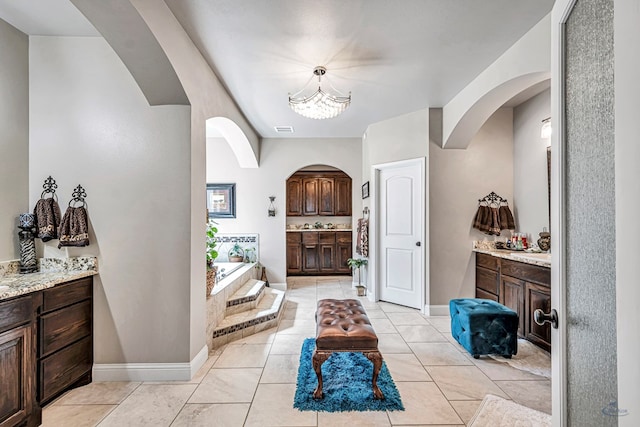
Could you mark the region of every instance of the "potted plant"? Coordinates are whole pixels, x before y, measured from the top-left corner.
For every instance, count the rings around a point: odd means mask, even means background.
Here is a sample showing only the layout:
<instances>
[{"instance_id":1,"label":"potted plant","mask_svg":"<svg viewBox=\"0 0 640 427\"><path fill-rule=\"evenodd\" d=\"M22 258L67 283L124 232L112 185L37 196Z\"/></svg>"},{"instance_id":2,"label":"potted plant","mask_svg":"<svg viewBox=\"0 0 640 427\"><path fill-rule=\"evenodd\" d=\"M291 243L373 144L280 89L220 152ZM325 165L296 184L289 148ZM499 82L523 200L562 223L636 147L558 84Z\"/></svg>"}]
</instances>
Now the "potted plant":
<instances>
[{"instance_id":1,"label":"potted plant","mask_svg":"<svg viewBox=\"0 0 640 427\"><path fill-rule=\"evenodd\" d=\"M218 232L216 225L218 224L213 221L208 221L206 229L206 263L207 267L206 280L206 293L207 297L210 295L212 290L215 285L217 272L217 268L214 264L215 259L218 257L218 253L216 249L217 243L216 233Z\"/></svg>"},{"instance_id":2,"label":"potted plant","mask_svg":"<svg viewBox=\"0 0 640 427\"><path fill-rule=\"evenodd\" d=\"M357 290L357 296L366 296L366 286L362 285L361 279L362 275L362 271L361 267L367 265L368 263L367 259L361 258L348 258L347 263L352 270L358 269L358 285L356 286Z\"/></svg>"},{"instance_id":3,"label":"potted plant","mask_svg":"<svg viewBox=\"0 0 640 427\"><path fill-rule=\"evenodd\" d=\"M230 250L229 249L228 256L229 262L243 262L244 258L244 251L242 247L237 243L236 242Z\"/></svg>"}]
</instances>

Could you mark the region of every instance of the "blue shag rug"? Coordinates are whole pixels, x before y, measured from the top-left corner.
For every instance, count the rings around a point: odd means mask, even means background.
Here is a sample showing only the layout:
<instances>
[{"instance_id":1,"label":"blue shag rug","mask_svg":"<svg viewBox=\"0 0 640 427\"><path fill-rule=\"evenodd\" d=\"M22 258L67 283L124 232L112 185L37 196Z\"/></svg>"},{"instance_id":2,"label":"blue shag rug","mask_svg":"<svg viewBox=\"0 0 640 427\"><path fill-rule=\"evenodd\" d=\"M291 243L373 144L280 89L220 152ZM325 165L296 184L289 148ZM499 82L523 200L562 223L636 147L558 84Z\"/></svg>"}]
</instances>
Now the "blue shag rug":
<instances>
[{"instance_id":1,"label":"blue shag rug","mask_svg":"<svg viewBox=\"0 0 640 427\"><path fill-rule=\"evenodd\" d=\"M373 369L373 364L362 353L334 352L322 366L324 399L313 399L313 393L317 385L317 377L312 366L312 358L315 347L315 338L306 338L303 344L300 359L294 403L293 407L303 411L318 411L331 412L354 411L387 411L404 410L400 396L384 361L378 379L378 385L386 398L382 400L374 400L371 384Z\"/></svg>"}]
</instances>

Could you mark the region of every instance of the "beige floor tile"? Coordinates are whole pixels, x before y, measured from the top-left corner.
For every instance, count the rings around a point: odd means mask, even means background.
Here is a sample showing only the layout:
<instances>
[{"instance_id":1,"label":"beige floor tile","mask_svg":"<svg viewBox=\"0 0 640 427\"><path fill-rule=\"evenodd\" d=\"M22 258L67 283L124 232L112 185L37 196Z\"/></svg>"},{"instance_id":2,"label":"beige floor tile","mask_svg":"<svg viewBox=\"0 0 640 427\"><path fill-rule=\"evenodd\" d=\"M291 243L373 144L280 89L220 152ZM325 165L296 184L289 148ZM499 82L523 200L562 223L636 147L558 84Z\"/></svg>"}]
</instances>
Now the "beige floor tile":
<instances>
[{"instance_id":1,"label":"beige floor tile","mask_svg":"<svg viewBox=\"0 0 640 427\"><path fill-rule=\"evenodd\" d=\"M228 345L213 366L215 368L228 368L251 367L263 367L272 344L241 344L239 345Z\"/></svg>"},{"instance_id":2,"label":"beige floor tile","mask_svg":"<svg viewBox=\"0 0 640 427\"><path fill-rule=\"evenodd\" d=\"M472 356L468 355L469 360L481 369L491 380L496 381L500 380L513 381L540 380L546 380L547 378L533 374L529 372L515 368L504 362L499 361L487 356L482 356L478 359L473 359Z\"/></svg>"},{"instance_id":3,"label":"beige floor tile","mask_svg":"<svg viewBox=\"0 0 640 427\"><path fill-rule=\"evenodd\" d=\"M512 400L520 404L539 411L551 414L551 381L546 380L540 381L496 381L496 383L501 389L505 391Z\"/></svg>"},{"instance_id":4,"label":"beige floor tile","mask_svg":"<svg viewBox=\"0 0 640 427\"><path fill-rule=\"evenodd\" d=\"M482 400L486 394L492 394L506 398L510 398L476 366L428 366L427 371L431 377L449 400Z\"/></svg>"},{"instance_id":5,"label":"beige floor tile","mask_svg":"<svg viewBox=\"0 0 640 427\"><path fill-rule=\"evenodd\" d=\"M471 361L453 347L453 345L447 342L438 342L436 343L409 343L409 345L412 350L420 360L423 365L472 365Z\"/></svg>"},{"instance_id":6,"label":"beige floor tile","mask_svg":"<svg viewBox=\"0 0 640 427\"><path fill-rule=\"evenodd\" d=\"M450 334L451 330L450 318L447 316L433 316L431 317L426 317L427 321L439 331L441 332Z\"/></svg>"},{"instance_id":7,"label":"beige floor tile","mask_svg":"<svg viewBox=\"0 0 640 427\"><path fill-rule=\"evenodd\" d=\"M317 413L309 411L300 411L292 407L295 391L295 384L260 384L257 390L246 421L245 426L255 426L259 427L270 426L317 426Z\"/></svg>"},{"instance_id":8,"label":"beige floor tile","mask_svg":"<svg viewBox=\"0 0 640 427\"><path fill-rule=\"evenodd\" d=\"M365 412L339 412L335 413L323 412L318 412L318 427L334 427L369 426L374 427L378 426L383 427L391 425L387 412L383 411L369 411Z\"/></svg>"},{"instance_id":9,"label":"beige floor tile","mask_svg":"<svg viewBox=\"0 0 640 427\"><path fill-rule=\"evenodd\" d=\"M455 338L449 333L444 333L443 336L458 350L462 353L466 355L469 355L468 351L461 345L457 342Z\"/></svg>"},{"instance_id":10,"label":"beige floor tile","mask_svg":"<svg viewBox=\"0 0 640 427\"><path fill-rule=\"evenodd\" d=\"M137 388L142 383L136 382L93 382L93 383L77 388L71 390L65 394L59 399L55 401L54 405L61 405L108 404L119 404Z\"/></svg>"},{"instance_id":11,"label":"beige floor tile","mask_svg":"<svg viewBox=\"0 0 640 427\"><path fill-rule=\"evenodd\" d=\"M383 310L379 309L366 309L366 312L369 319L388 319L387 315Z\"/></svg>"},{"instance_id":12,"label":"beige floor tile","mask_svg":"<svg viewBox=\"0 0 640 427\"><path fill-rule=\"evenodd\" d=\"M369 319L374 329L377 334L392 333L397 333L398 331L390 320L386 319Z\"/></svg>"},{"instance_id":13,"label":"beige floor tile","mask_svg":"<svg viewBox=\"0 0 640 427\"><path fill-rule=\"evenodd\" d=\"M398 333L377 334L379 342L378 343L378 347L383 355L387 354L396 353L411 353L412 351L402 338Z\"/></svg>"},{"instance_id":14,"label":"beige floor tile","mask_svg":"<svg viewBox=\"0 0 640 427\"><path fill-rule=\"evenodd\" d=\"M309 336L302 335L277 334L272 345L270 353L271 355L276 354L295 354L299 355L301 352L301 348L304 341Z\"/></svg>"},{"instance_id":15,"label":"beige floor tile","mask_svg":"<svg viewBox=\"0 0 640 427\"><path fill-rule=\"evenodd\" d=\"M423 382L432 381L426 370L414 354L384 354L384 360L390 372L392 377L395 382L409 382L416 381Z\"/></svg>"},{"instance_id":16,"label":"beige floor tile","mask_svg":"<svg viewBox=\"0 0 640 427\"><path fill-rule=\"evenodd\" d=\"M208 359L189 382L192 383L196 383L196 384L200 383L205 376L219 357L219 355L210 355Z\"/></svg>"},{"instance_id":17,"label":"beige floor tile","mask_svg":"<svg viewBox=\"0 0 640 427\"><path fill-rule=\"evenodd\" d=\"M454 408L458 414L465 424L468 424L471 419L475 414L479 406L480 406L481 400L472 400L468 401L450 401L450 403Z\"/></svg>"},{"instance_id":18,"label":"beige floor tile","mask_svg":"<svg viewBox=\"0 0 640 427\"><path fill-rule=\"evenodd\" d=\"M278 327L278 334L303 335L310 337L315 336L315 330L316 326L314 320L301 320L298 319L294 320L282 320ZM313 319L314 312L309 313L309 319Z\"/></svg>"},{"instance_id":19,"label":"beige floor tile","mask_svg":"<svg viewBox=\"0 0 640 427\"><path fill-rule=\"evenodd\" d=\"M112 410L118 406L114 405L100 405L85 404L81 405L49 405L44 408L42 414L42 422L41 427L91 427L95 426Z\"/></svg>"},{"instance_id":20,"label":"beige floor tile","mask_svg":"<svg viewBox=\"0 0 640 427\"><path fill-rule=\"evenodd\" d=\"M255 344L268 344L272 343L277 331L276 332L276 328L269 328L269 329L262 331L236 341L230 342L229 345Z\"/></svg>"},{"instance_id":21,"label":"beige floor tile","mask_svg":"<svg viewBox=\"0 0 640 427\"><path fill-rule=\"evenodd\" d=\"M432 382L396 382L405 410L406 411L392 411L388 412L391 421L393 425L425 424L462 424L462 421L436 385Z\"/></svg>"},{"instance_id":22,"label":"beige floor tile","mask_svg":"<svg viewBox=\"0 0 640 427\"><path fill-rule=\"evenodd\" d=\"M250 406L249 402L242 404L186 404L178 415L176 419L170 426L174 427L242 427Z\"/></svg>"},{"instance_id":23,"label":"beige floor tile","mask_svg":"<svg viewBox=\"0 0 640 427\"><path fill-rule=\"evenodd\" d=\"M219 369L213 368L204 378L190 398L188 403L250 403L263 370L259 368Z\"/></svg>"},{"instance_id":24,"label":"beige floor tile","mask_svg":"<svg viewBox=\"0 0 640 427\"><path fill-rule=\"evenodd\" d=\"M443 334L436 330L433 326L426 324L420 324L415 326L407 325L397 325L396 327L406 342L446 342L447 340Z\"/></svg>"},{"instance_id":25,"label":"beige floor tile","mask_svg":"<svg viewBox=\"0 0 640 427\"><path fill-rule=\"evenodd\" d=\"M107 427L112 426L116 427L163 426L169 426L198 385L192 384L168 385L148 385L142 384L100 423L100 427Z\"/></svg>"},{"instance_id":26,"label":"beige floor tile","mask_svg":"<svg viewBox=\"0 0 640 427\"><path fill-rule=\"evenodd\" d=\"M388 312L387 315L389 319L395 326L404 325L428 325L427 321L421 314L417 312L413 313L409 312Z\"/></svg>"},{"instance_id":27,"label":"beige floor tile","mask_svg":"<svg viewBox=\"0 0 640 427\"><path fill-rule=\"evenodd\" d=\"M268 357L262 376L261 375L260 383L296 383L300 356L297 354L287 354L283 355L273 354Z\"/></svg>"}]
</instances>

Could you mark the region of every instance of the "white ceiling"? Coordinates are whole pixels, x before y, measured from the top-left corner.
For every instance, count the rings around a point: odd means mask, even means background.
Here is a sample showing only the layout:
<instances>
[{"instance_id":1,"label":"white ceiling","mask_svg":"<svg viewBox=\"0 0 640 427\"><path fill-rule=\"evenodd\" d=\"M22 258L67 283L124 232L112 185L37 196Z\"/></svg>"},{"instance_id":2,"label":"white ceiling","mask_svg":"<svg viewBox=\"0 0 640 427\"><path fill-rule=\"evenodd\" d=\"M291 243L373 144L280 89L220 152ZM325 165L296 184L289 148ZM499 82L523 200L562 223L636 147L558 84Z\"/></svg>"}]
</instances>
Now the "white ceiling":
<instances>
[{"instance_id":1,"label":"white ceiling","mask_svg":"<svg viewBox=\"0 0 640 427\"><path fill-rule=\"evenodd\" d=\"M551 10L554 0L406 0L398 1L376 0L165 0L182 25L226 87L257 132L263 137L361 137L369 124L428 107L443 106L476 76ZM96 35L95 30L68 0L0 0L0 17L28 34L55 35ZM287 106L288 94L298 92L309 79L313 68L318 65L327 66L327 78L340 92L352 92L352 106L338 118L319 121L300 117ZM274 126L294 126L294 134L276 134Z\"/></svg>"}]
</instances>

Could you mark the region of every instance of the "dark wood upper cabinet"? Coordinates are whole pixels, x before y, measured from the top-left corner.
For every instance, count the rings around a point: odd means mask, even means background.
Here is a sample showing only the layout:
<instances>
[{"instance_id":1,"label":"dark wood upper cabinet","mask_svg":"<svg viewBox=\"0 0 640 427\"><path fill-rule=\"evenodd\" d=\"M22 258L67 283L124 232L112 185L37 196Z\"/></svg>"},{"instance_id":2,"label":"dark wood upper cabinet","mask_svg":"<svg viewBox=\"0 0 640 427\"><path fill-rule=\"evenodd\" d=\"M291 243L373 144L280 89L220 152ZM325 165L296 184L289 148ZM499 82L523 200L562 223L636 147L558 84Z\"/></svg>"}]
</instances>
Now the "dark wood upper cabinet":
<instances>
[{"instance_id":1,"label":"dark wood upper cabinet","mask_svg":"<svg viewBox=\"0 0 640 427\"><path fill-rule=\"evenodd\" d=\"M335 196L334 207L336 216L352 216L351 199L352 187L351 183L351 179L347 177L336 177L334 187L335 188L334 192Z\"/></svg>"},{"instance_id":2,"label":"dark wood upper cabinet","mask_svg":"<svg viewBox=\"0 0 640 427\"><path fill-rule=\"evenodd\" d=\"M318 202L318 180L315 178L305 178L302 180L303 184L303 215L308 216L312 216L319 215Z\"/></svg>"},{"instance_id":3,"label":"dark wood upper cabinet","mask_svg":"<svg viewBox=\"0 0 640 427\"><path fill-rule=\"evenodd\" d=\"M287 216L351 216L351 178L341 172L317 172L300 172L293 175L287 180Z\"/></svg>"},{"instance_id":4,"label":"dark wood upper cabinet","mask_svg":"<svg viewBox=\"0 0 640 427\"><path fill-rule=\"evenodd\" d=\"M291 177L287 182L287 216L302 216L303 192L302 182L302 178L298 177Z\"/></svg>"}]
</instances>

